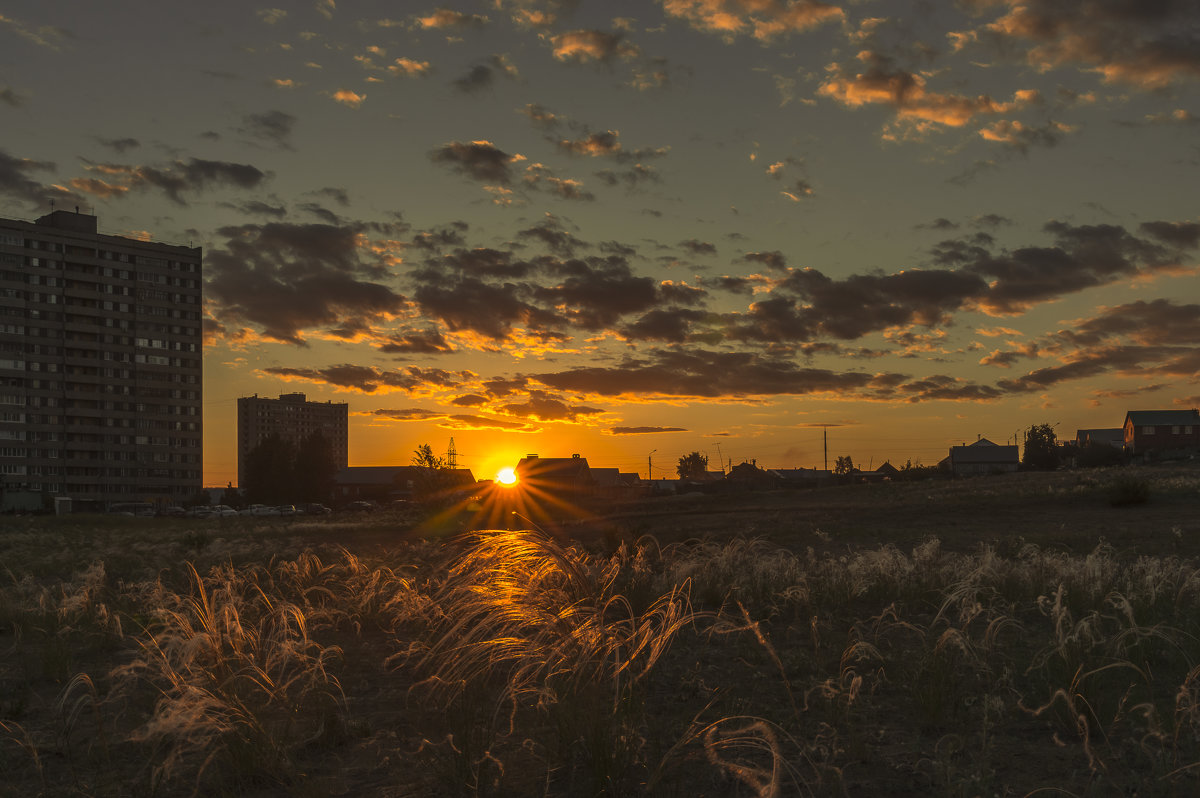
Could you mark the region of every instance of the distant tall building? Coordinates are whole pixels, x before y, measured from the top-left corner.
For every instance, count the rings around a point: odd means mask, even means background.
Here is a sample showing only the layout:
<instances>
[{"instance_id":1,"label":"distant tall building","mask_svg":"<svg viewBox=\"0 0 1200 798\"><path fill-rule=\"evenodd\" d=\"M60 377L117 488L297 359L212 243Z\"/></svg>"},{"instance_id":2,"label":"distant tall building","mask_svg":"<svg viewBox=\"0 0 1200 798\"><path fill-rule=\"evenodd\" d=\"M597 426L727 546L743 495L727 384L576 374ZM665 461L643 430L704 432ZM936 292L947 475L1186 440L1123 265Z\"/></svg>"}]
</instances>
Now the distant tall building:
<instances>
[{"instance_id":1,"label":"distant tall building","mask_svg":"<svg viewBox=\"0 0 1200 798\"><path fill-rule=\"evenodd\" d=\"M269 436L275 433L295 445L318 431L330 442L337 468L342 469L348 467L348 407L346 403L308 402L304 393L282 394L277 400L255 396L238 398L238 487L244 487L246 456Z\"/></svg>"},{"instance_id":2,"label":"distant tall building","mask_svg":"<svg viewBox=\"0 0 1200 798\"><path fill-rule=\"evenodd\" d=\"M35 510L56 497L70 497L76 510L103 510L122 502L179 503L202 488L202 416L201 250L98 233L96 216L58 209L34 222L0 218L0 507Z\"/></svg>"}]
</instances>

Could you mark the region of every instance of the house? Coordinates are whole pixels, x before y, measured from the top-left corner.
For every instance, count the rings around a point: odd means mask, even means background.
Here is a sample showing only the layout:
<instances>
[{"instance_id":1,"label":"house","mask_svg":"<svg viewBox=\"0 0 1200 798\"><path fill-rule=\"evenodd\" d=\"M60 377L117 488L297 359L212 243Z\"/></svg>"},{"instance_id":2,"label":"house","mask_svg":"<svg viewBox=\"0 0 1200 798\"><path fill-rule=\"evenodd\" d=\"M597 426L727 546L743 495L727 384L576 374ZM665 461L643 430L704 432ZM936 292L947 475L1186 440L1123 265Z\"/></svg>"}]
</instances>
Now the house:
<instances>
[{"instance_id":1,"label":"house","mask_svg":"<svg viewBox=\"0 0 1200 798\"><path fill-rule=\"evenodd\" d=\"M950 448L948 457L939 463L939 467L948 470L956 476L984 475L1017 471L1020 464L1019 447L1015 445L998 445L982 437L972 444L956 446Z\"/></svg>"},{"instance_id":2,"label":"house","mask_svg":"<svg viewBox=\"0 0 1200 798\"><path fill-rule=\"evenodd\" d=\"M543 458L536 454L530 454L520 460L514 470L518 480L518 484L534 493L545 494L564 499L576 499L592 494L596 484L587 460L576 453L569 458Z\"/></svg>"},{"instance_id":3,"label":"house","mask_svg":"<svg viewBox=\"0 0 1200 798\"><path fill-rule=\"evenodd\" d=\"M602 468L590 467L590 472L594 485L594 495L612 498L621 498L636 494L639 490L638 485L639 477L637 473L627 472L621 472L616 468Z\"/></svg>"},{"instance_id":4,"label":"house","mask_svg":"<svg viewBox=\"0 0 1200 798\"><path fill-rule=\"evenodd\" d=\"M1184 410L1128 411L1123 425L1124 447L1128 454L1147 457L1157 455L1193 452L1200 448L1200 412L1196 409Z\"/></svg>"},{"instance_id":5,"label":"house","mask_svg":"<svg viewBox=\"0 0 1200 798\"><path fill-rule=\"evenodd\" d=\"M1076 433L1075 443L1081 449L1094 445L1104 445L1119 449L1124 448L1125 440L1125 430L1121 428L1107 428L1103 429L1079 429Z\"/></svg>"}]
</instances>

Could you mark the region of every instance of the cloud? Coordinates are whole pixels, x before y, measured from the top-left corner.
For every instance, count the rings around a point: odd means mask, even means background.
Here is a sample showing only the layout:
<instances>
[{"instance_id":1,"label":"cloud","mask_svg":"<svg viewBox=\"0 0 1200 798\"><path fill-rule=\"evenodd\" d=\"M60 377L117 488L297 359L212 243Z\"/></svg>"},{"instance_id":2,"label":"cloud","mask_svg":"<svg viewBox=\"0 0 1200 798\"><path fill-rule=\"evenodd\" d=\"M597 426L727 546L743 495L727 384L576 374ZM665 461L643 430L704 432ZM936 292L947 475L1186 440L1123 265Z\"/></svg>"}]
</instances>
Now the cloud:
<instances>
[{"instance_id":1,"label":"cloud","mask_svg":"<svg viewBox=\"0 0 1200 798\"><path fill-rule=\"evenodd\" d=\"M729 41L739 34L748 34L761 41L769 41L775 37L804 31L825 23L843 19L844 13L838 6L814 0L662 0L664 11L670 16L682 18L699 30L721 34Z\"/></svg>"},{"instance_id":2,"label":"cloud","mask_svg":"<svg viewBox=\"0 0 1200 798\"><path fill-rule=\"evenodd\" d=\"M1195 6L1189 2L1062 2L1058 0L994 0L1008 12L981 28L959 34L959 40L965 43L983 42L1001 51L1024 46L1024 61L1042 72L1063 66L1072 65L1100 74L1105 82L1127 84L1146 90L1162 89L1172 84L1200 77L1200 34L1195 25Z\"/></svg>"},{"instance_id":3,"label":"cloud","mask_svg":"<svg viewBox=\"0 0 1200 798\"><path fill-rule=\"evenodd\" d=\"M23 107L26 103L28 98L8 86L0 87L0 102L15 108Z\"/></svg>"},{"instance_id":4,"label":"cloud","mask_svg":"<svg viewBox=\"0 0 1200 798\"><path fill-rule=\"evenodd\" d=\"M32 177L33 172L54 171L56 167L53 162L37 161L15 157L0 148L0 193L37 206L44 206L50 198L64 199L78 196L60 187L44 185Z\"/></svg>"},{"instance_id":5,"label":"cloud","mask_svg":"<svg viewBox=\"0 0 1200 798\"><path fill-rule=\"evenodd\" d=\"M829 76L818 89L818 94L828 97L852 109L871 104L883 104L894 108L899 122L909 124L916 133L924 132L932 125L963 127L978 116L1005 113L1033 102L1033 96L1027 92L1017 92L1011 102L999 102L986 95L970 96L934 92L926 89L926 77L894 66L889 58L881 53L865 50L858 53L857 58L865 64L865 70L853 73L835 64ZM887 137L894 137L896 133L887 133Z\"/></svg>"},{"instance_id":6,"label":"cloud","mask_svg":"<svg viewBox=\"0 0 1200 798\"><path fill-rule=\"evenodd\" d=\"M631 401L651 401L655 398L745 398L776 395L804 395L830 393L849 395L889 386L887 375L872 375L856 372L839 373L823 369L802 368L789 359L768 357L748 352L716 352L695 348L684 351L658 351L649 358L629 359L617 366L585 366L558 372L531 374L527 377L552 389L596 396L624 398Z\"/></svg>"},{"instance_id":7,"label":"cloud","mask_svg":"<svg viewBox=\"0 0 1200 798\"><path fill-rule=\"evenodd\" d=\"M357 109L366 99L366 94L359 94L351 90L344 89L340 89L329 95L334 101L352 108Z\"/></svg>"},{"instance_id":8,"label":"cloud","mask_svg":"<svg viewBox=\"0 0 1200 798\"><path fill-rule=\"evenodd\" d=\"M422 330L411 330L388 336L385 343L379 344L375 349L386 354L452 354L455 350L438 329L432 328Z\"/></svg>"},{"instance_id":9,"label":"cloud","mask_svg":"<svg viewBox=\"0 0 1200 798\"><path fill-rule=\"evenodd\" d=\"M287 15L287 11L279 8L270 8L266 9L261 9L256 12L258 19L268 25L273 25L283 20Z\"/></svg>"},{"instance_id":10,"label":"cloud","mask_svg":"<svg viewBox=\"0 0 1200 798\"><path fill-rule=\"evenodd\" d=\"M1053 147L1058 144L1064 134L1073 132L1074 128L1061 123L1049 122L1039 127L1028 126L1017 120L999 120L980 129L979 134L985 140L1004 144L1024 154L1033 145Z\"/></svg>"},{"instance_id":11,"label":"cloud","mask_svg":"<svg viewBox=\"0 0 1200 798\"><path fill-rule=\"evenodd\" d=\"M318 13L325 17L327 19L332 19L334 13L336 9L336 5L335 0L316 0L314 7Z\"/></svg>"},{"instance_id":12,"label":"cloud","mask_svg":"<svg viewBox=\"0 0 1200 798\"><path fill-rule=\"evenodd\" d=\"M254 324L273 340L304 345L303 330L318 328L334 328L353 321L364 325L381 321L401 312L407 305L404 297L376 280L386 275L389 265L386 253L378 253L370 245L369 234L379 228L361 222L342 226L274 222L221 228L217 233L225 238L224 244L206 252L206 294L213 316L223 323Z\"/></svg>"},{"instance_id":13,"label":"cloud","mask_svg":"<svg viewBox=\"0 0 1200 798\"><path fill-rule=\"evenodd\" d=\"M233 209L244 215L270 217L278 219L287 216L287 209L282 205L273 205L257 200L252 200L239 203L220 203L221 206Z\"/></svg>"},{"instance_id":14,"label":"cloud","mask_svg":"<svg viewBox=\"0 0 1200 798\"><path fill-rule=\"evenodd\" d=\"M567 32L550 37L554 56L558 61L581 63L591 61L608 62L616 58L632 58L640 53L637 47L623 41L622 35L591 29L580 29Z\"/></svg>"},{"instance_id":15,"label":"cloud","mask_svg":"<svg viewBox=\"0 0 1200 798\"><path fill-rule=\"evenodd\" d=\"M101 164L85 163L85 170L102 175L113 183L104 182L100 195L115 196L122 189L139 191L153 189L161 190L169 199L180 205L188 205L183 195L187 193L198 193L214 187L229 187L245 189L257 188L268 178L268 174L249 164L191 158L187 161L179 160L164 165L142 166L109 163ZM91 183L79 181L80 190L87 190Z\"/></svg>"},{"instance_id":16,"label":"cloud","mask_svg":"<svg viewBox=\"0 0 1200 798\"><path fill-rule=\"evenodd\" d=\"M577 422L591 416L603 414L603 409L581 405L570 405L560 397L541 391L529 391L525 401L503 404L497 408L497 412L526 419L533 419L545 422Z\"/></svg>"},{"instance_id":17,"label":"cloud","mask_svg":"<svg viewBox=\"0 0 1200 798\"><path fill-rule=\"evenodd\" d=\"M690 239L680 242L679 246L695 255L715 255L717 252L716 246L710 242L700 241L696 239Z\"/></svg>"},{"instance_id":18,"label":"cloud","mask_svg":"<svg viewBox=\"0 0 1200 798\"><path fill-rule=\"evenodd\" d=\"M492 55L486 63L480 63L471 67L466 74L451 83L459 90L466 93L478 92L491 87L498 75L514 80L519 78L519 73L517 69L505 55Z\"/></svg>"},{"instance_id":19,"label":"cloud","mask_svg":"<svg viewBox=\"0 0 1200 798\"><path fill-rule=\"evenodd\" d=\"M405 57L400 57L387 67L388 71L396 75L402 75L412 77L423 77L429 74L432 68L429 61L419 61Z\"/></svg>"},{"instance_id":20,"label":"cloud","mask_svg":"<svg viewBox=\"0 0 1200 798\"><path fill-rule=\"evenodd\" d=\"M619 140L620 132L615 130L607 130L601 133L590 133L579 139L559 139L556 145L565 152L575 155L581 155L593 157L610 156L622 161L639 161L666 156L670 147L646 148L631 150L625 149Z\"/></svg>"},{"instance_id":21,"label":"cloud","mask_svg":"<svg viewBox=\"0 0 1200 798\"><path fill-rule=\"evenodd\" d=\"M57 52L61 50L68 39L74 38L67 30L58 27L47 25L43 26L31 27L16 19L0 14L0 28L7 28L20 37L38 46Z\"/></svg>"},{"instance_id":22,"label":"cloud","mask_svg":"<svg viewBox=\"0 0 1200 798\"><path fill-rule=\"evenodd\" d=\"M128 137L116 139L108 139L96 136L96 139L99 143L115 151L119 154L123 154L128 150L137 148L142 145L139 140L134 138Z\"/></svg>"},{"instance_id":23,"label":"cloud","mask_svg":"<svg viewBox=\"0 0 1200 798\"><path fill-rule=\"evenodd\" d=\"M623 435L629 435L652 434L678 432L685 432L690 430L685 428L673 427L647 426L627 427L621 426L610 428L607 433L614 436Z\"/></svg>"},{"instance_id":24,"label":"cloud","mask_svg":"<svg viewBox=\"0 0 1200 798\"><path fill-rule=\"evenodd\" d=\"M484 16L464 13L448 9L440 8L429 14L415 19L415 25L423 29L441 29L454 28L481 27L487 24L488 18Z\"/></svg>"},{"instance_id":25,"label":"cloud","mask_svg":"<svg viewBox=\"0 0 1200 798\"><path fill-rule=\"evenodd\" d=\"M430 159L435 163L448 165L452 170L481 182L503 185L508 185L513 181L509 165L516 160L520 160L522 156L512 156L496 147L493 143L484 139L470 142L451 141L430 153Z\"/></svg>"},{"instance_id":26,"label":"cloud","mask_svg":"<svg viewBox=\"0 0 1200 798\"><path fill-rule=\"evenodd\" d=\"M263 369L264 373L287 379L334 386L363 393L373 393L379 390L392 390L415 392L428 387L451 388L471 376L465 372L451 372L439 369L429 369L411 366L391 371L387 371L367 366L343 364L319 368L272 367Z\"/></svg>"},{"instance_id":27,"label":"cloud","mask_svg":"<svg viewBox=\"0 0 1200 798\"><path fill-rule=\"evenodd\" d=\"M250 114L243 117L243 122L239 132L266 143L279 149L291 150L290 137L297 120L296 116L277 110L273 110L258 114Z\"/></svg>"},{"instance_id":28,"label":"cloud","mask_svg":"<svg viewBox=\"0 0 1200 798\"><path fill-rule=\"evenodd\" d=\"M584 189L584 184L578 180L558 177L547 167L539 162L526 167L523 176L524 182L530 187L544 189L566 200L592 201L596 198L592 193Z\"/></svg>"}]
</instances>

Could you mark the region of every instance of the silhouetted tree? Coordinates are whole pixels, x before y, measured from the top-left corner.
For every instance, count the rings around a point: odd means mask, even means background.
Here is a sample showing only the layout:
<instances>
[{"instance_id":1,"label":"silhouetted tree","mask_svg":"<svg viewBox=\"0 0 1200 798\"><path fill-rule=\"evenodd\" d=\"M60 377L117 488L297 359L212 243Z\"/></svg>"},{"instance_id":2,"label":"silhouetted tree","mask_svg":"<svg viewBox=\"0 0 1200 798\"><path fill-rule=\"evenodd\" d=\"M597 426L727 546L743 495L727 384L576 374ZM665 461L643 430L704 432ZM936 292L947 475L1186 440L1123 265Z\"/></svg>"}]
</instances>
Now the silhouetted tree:
<instances>
[{"instance_id":1,"label":"silhouetted tree","mask_svg":"<svg viewBox=\"0 0 1200 798\"><path fill-rule=\"evenodd\" d=\"M677 466L677 473L681 479L701 479L705 477L707 473L708 457L696 451L680 457Z\"/></svg>"},{"instance_id":2,"label":"silhouetted tree","mask_svg":"<svg viewBox=\"0 0 1200 798\"><path fill-rule=\"evenodd\" d=\"M851 456L838 456L835 462L834 474L840 476L849 476L855 469Z\"/></svg>"},{"instance_id":3,"label":"silhouetted tree","mask_svg":"<svg viewBox=\"0 0 1200 798\"><path fill-rule=\"evenodd\" d=\"M411 464L416 468L414 492L417 497L424 501L430 501L452 486L452 476L444 458L435 455L430 444L424 444L415 449Z\"/></svg>"},{"instance_id":4,"label":"silhouetted tree","mask_svg":"<svg viewBox=\"0 0 1200 798\"><path fill-rule=\"evenodd\" d=\"M243 487L247 501L268 504L279 504L290 500L294 492L294 471L295 451L291 443L277 434L272 434L263 439L246 457L245 470L246 483Z\"/></svg>"},{"instance_id":5,"label":"silhouetted tree","mask_svg":"<svg viewBox=\"0 0 1200 798\"><path fill-rule=\"evenodd\" d=\"M1056 436L1052 426L1048 424L1032 425L1027 431L1025 437L1025 445L1022 463L1025 468L1031 470L1053 470L1059 465L1059 454Z\"/></svg>"}]
</instances>

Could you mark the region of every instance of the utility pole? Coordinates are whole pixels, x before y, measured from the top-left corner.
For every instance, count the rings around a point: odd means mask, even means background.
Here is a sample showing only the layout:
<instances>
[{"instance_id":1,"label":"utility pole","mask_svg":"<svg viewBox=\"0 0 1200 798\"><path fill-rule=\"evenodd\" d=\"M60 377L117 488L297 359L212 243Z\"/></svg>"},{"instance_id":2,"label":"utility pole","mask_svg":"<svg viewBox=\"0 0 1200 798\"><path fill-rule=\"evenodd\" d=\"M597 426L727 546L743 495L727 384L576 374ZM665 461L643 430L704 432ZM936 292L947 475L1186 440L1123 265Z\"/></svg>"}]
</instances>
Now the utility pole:
<instances>
[{"instance_id":1,"label":"utility pole","mask_svg":"<svg viewBox=\"0 0 1200 798\"><path fill-rule=\"evenodd\" d=\"M652 481L652 455L657 451L656 449L651 451L648 455L648 480Z\"/></svg>"},{"instance_id":2,"label":"utility pole","mask_svg":"<svg viewBox=\"0 0 1200 798\"><path fill-rule=\"evenodd\" d=\"M719 464L721 468L724 475L724 461L723 456L719 442L716 445L718 449L719 460Z\"/></svg>"},{"instance_id":3,"label":"utility pole","mask_svg":"<svg viewBox=\"0 0 1200 798\"><path fill-rule=\"evenodd\" d=\"M453 437L451 437L449 443L446 455L446 464L448 468L453 469L457 468L457 453Z\"/></svg>"}]
</instances>

